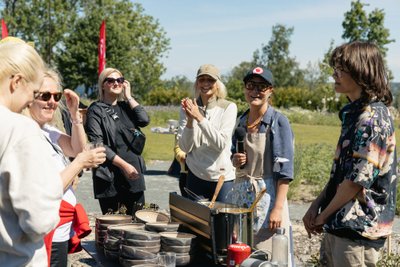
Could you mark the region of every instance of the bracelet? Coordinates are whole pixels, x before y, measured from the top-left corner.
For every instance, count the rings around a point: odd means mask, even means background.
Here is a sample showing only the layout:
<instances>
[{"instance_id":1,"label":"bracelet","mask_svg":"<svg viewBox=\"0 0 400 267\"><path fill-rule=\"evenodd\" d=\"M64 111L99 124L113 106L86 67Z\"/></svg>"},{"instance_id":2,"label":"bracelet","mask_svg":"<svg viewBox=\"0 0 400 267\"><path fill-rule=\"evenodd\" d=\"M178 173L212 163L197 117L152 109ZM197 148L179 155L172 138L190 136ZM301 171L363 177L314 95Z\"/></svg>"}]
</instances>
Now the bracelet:
<instances>
[{"instance_id":1,"label":"bracelet","mask_svg":"<svg viewBox=\"0 0 400 267\"><path fill-rule=\"evenodd\" d=\"M128 102L134 99L131 97L129 98L127 98L127 100Z\"/></svg>"},{"instance_id":2,"label":"bracelet","mask_svg":"<svg viewBox=\"0 0 400 267\"><path fill-rule=\"evenodd\" d=\"M71 122L74 126L75 125L83 124L83 120L81 119L79 120L71 120Z\"/></svg>"}]
</instances>

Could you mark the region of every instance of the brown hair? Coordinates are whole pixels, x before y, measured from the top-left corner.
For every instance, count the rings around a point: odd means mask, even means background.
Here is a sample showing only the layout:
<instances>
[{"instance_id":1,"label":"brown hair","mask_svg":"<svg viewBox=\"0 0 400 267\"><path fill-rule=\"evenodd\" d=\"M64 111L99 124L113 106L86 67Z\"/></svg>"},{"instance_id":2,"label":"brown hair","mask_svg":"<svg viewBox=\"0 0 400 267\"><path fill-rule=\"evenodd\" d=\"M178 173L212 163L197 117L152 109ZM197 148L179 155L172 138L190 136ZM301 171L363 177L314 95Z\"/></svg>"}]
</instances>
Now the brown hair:
<instances>
[{"instance_id":1,"label":"brown hair","mask_svg":"<svg viewBox=\"0 0 400 267\"><path fill-rule=\"evenodd\" d=\"M378 47L374 43L355 41L336 47L333 51L329 62L330 66L340 68L349 73L352 78L362 89L361 96L361 102L368 103L373 100L382 101L387 106L391 105L393 98L390 90L388 76L383 59Z\"/></svg>"}]
</instances>

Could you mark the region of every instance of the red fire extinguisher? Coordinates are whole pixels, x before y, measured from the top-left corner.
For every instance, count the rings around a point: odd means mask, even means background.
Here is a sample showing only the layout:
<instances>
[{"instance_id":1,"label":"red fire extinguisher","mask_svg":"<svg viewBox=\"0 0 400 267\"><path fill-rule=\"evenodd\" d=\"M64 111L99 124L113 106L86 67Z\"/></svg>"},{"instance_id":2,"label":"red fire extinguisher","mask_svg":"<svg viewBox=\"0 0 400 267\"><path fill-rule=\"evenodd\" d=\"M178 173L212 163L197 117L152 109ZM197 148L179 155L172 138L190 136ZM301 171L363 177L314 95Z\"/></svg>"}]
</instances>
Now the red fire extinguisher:
<instances>
[{"instance_id":1,"label":"red fire extinguisher","mask_svg":"<svg viewBox=\"0 0 400 267\"><path fill-rule=\"evenodd\" d=\"M244 243L235 243L230 245L229 245L227 249L228 254L227 257L227 267L235 267L240 265L244 260L250 256L251 252L251 247Z\"/></svg>"}]
</instances>

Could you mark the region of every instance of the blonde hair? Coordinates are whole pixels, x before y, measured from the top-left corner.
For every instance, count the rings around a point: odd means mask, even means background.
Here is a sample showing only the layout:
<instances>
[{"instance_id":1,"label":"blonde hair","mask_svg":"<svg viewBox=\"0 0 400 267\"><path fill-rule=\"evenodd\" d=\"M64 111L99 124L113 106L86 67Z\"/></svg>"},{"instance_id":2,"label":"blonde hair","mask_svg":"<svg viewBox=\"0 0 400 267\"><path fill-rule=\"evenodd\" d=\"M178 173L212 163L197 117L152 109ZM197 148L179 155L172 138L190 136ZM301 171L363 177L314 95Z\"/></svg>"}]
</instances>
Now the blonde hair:
<instances>
[{"instance_id":1,"label":"blonde hair","mask_svg":"<svg viewBox=\"0 0 400 267\"><path fill-rule=\"evenodd\" d=\"M33 47L27 44L21 40L22 41L11 41L0 43L0 80L10 77L18 73L21 73L27 82L34 82L38 81L43 78L43 73L45 69L45 64L40 56Z\"/></svg>"},{"instance_id":2,"label":"blonde hair","mask_svg":"<svg viewBox=\"0 0 400 267\"><path fill-rule=\"evenodd\" d=\"M118 70L114 68L105 68L100 74L98 80L98 92L99 100L102 101L104 100L104 96L103 89L104 80L111 74L115 72L121 75L122 78L123 76L123 74ZM123 100L123 92L118 96L118 101Z\"/></svg>"},{"instance_id":3,"label":"blonde hair","mask_svg":"<svg viewBox=\"0 0 400 267\"><path fill-rule=\"evenodd\" d=\"M53 118L50 124L65 132L64 123L63 125L62 116L62 112L67 109L63 101L59 101L58 104L58 108L55 110ZM62 93L62 81L61 76L58 71L57 71L53 69L47 69L44 73L44 78L48 78L53 80L57 85L57 90Z\"/></svg>"},{"instance_id":4,"label":"blonde hair","mask_svg":"<svg viewBox=\"0 0 400 267\"><path fill-rule=\"evenodd\" d=\"M226 87L222 81L218 79L217 78L216 83L217 89L215 93L216 98L225 99L227 95L227 91ZM194 84L194 91L196 99L198 96L199 98L199 91L197 90L198 78L196 78L196 80Z\"/></svg>"}]
</instances>

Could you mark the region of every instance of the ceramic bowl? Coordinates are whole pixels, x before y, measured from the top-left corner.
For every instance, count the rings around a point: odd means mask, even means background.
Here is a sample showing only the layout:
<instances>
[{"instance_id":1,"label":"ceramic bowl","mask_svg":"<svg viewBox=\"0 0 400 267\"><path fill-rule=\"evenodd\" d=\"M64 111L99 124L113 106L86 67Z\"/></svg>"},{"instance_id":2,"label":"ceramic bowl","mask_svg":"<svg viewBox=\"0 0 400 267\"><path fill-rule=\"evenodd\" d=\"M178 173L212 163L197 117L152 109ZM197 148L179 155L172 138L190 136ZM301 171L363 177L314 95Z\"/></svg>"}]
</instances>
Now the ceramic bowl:
<instances>
[{"instance_id":1,"label":"ceramic bowl","mask_svg":"<svg viewBox=\"0 0 400 267\"><path fill-rule=\"evenodd\" d=\"M104 248L109 250L118 251L119 249L120 243L121 243L120 239L110 236L108 236L104 239L103 244Z\"/></svg>"},{"instance_id":2,"label":"ceramic bowl","mask_svg":"<svg viewBox=\"0 0 400 267\"><path fill-rule=\"evenodd\" d=\"M157 264L158 260L157 255L154 256L157 256L153 259L146 259L140 260L136 259L127 259L120 256L119 259L119 263L120 261L121 266L126 267L130 267L135 266L141 264Z\"/></svg>"},{"instance_id":3,"label":"ceramic bowl","mask_svg":"<svg viewBox=\"0 0 400 267\"><path fill-rule=\"evenodd\" d=\"M170 218L169 216L161 212L149 210L137 210L135 214L135 218L140 222L146 223L165 222L169 222Z\"/></svg>"},{"instance_id":4,"label":"ceramic bowl","mask_svg":"<svg viewBox=\"0 0 400 267\"><path fill-rule=\"evenodd\" d=\"M141 247L149 247L153 246L160 245L160 240L146 240L128 239L124 239L123 242L125 245Z\"/></svg>"},{"instance_id":5,"label":"ceramic bowl","mask_svg":"<svg viewBox=\"0 0 400 267\"><path fill-rule=\"evenodd\" d=\"M192 242L196 237L195 235L187 233L179 232L162 232L160 233L159 233L161 237L161 243L170 246L190 246Z\"/></svg>"},{"instance_id":6,"label":"ceramic bowl","mask_svg":"<svg viewBox=\"0 0 400 267\"><path fill-rule=\"evenodd\" d=\"M152 232L143 230L124 230L123 233L123 239L127 239L146 240L160 240L160 235L157 233Z\"/></svg>"},{"instance_id":7,"label":"ceramic bowl","mask_svg":"<svg viewBox=\"0 0 400 267\"><path fill-rule=\"evenodd\" d=\"M170 246L164 243L162 243L161 246L162 251L168 252L183 253L189 253L191 251L191 247L190 245L186 246Z\"/></svg>"},{"instance_id":8,"label":"ceramic bowl","mask_svg":"<svg viewBox=\"0 0 400 267\"><path fill-rule=\"evenodd\" d=\"M132 216L130 215L123 215L115 214L111 214L109 215L104 215L97 217L96 218L96 223L103 224L119 224L128 223L132 222Z\"/></svg>"},{"instance_id":9,"label":"ceramic bowl","mask_svg":"<svg viewBox=\"0 0 400 267\"><path fill-rule=\"evenodd\" d=\"M119 251L115 251L106 249L104 249L104 253L105 257L111 260L118 260L119 256Z\"/></svg>"},{"instance_id":10,"label":"ceramic bowl","mask_svg":"<svg viewBox=\"0 0 400 267\"><path fill-rule=\"evenodd\" d=\"M169 222L157 222L153 223L146 223L145 227L147 231L162 232L171 232L178 231L180 225L179 223Z\"/></svg>"},{"instance_id":11,"label":"ceramic bowl","mask_svg":"<svg viewBox=\"0 0 400 267\"><path fill-rule=\"evenodd\" d=\"M144 230L145 226L143 223L129 223L127 224L117 224L108 226L107 231L107 235L109 236L113 236L118 238L122 238L123 234L123 231L134 229L132 230Z\"/></svg>"},{"instance_id":12,"label":"ceramic bowl","mask_svg":"<svg viewBox=\"0 0 400 267\"><path fill-rule=\"evenodd\" d=\"M120 247L120 256L126 259L137 259L141 260L145 259L149 259L151 260L157 258L157 255L148 251L149 250L145 250L138 248L134 247L125 245L122 244Z\"/></svg>"}]
</instances>

